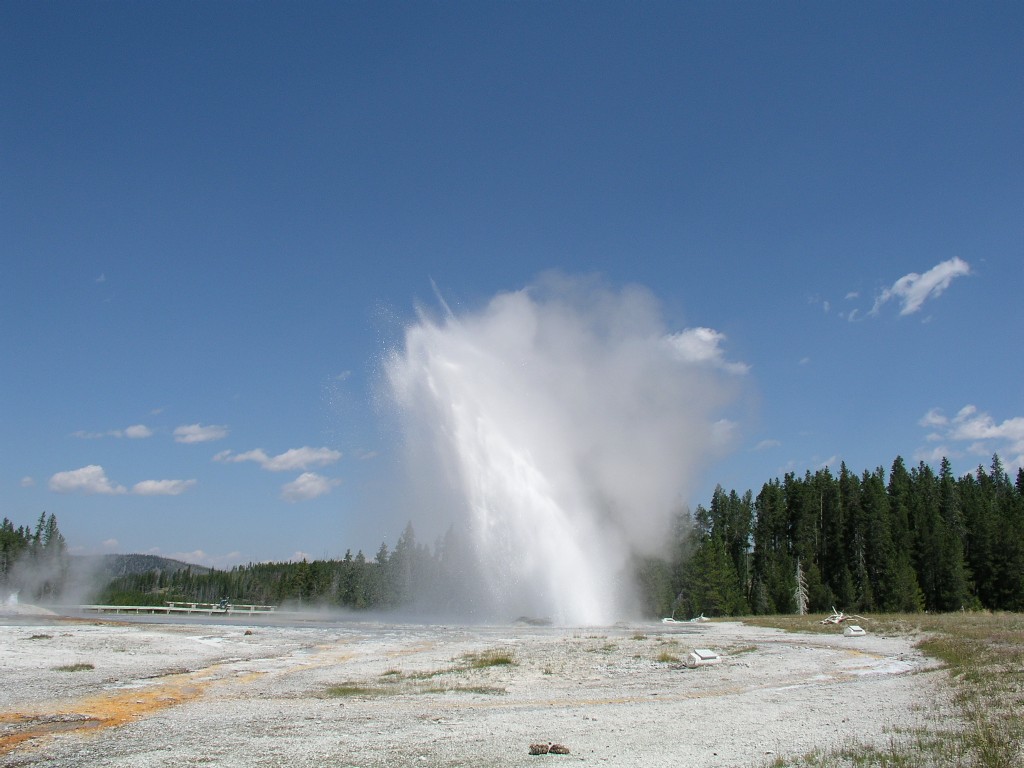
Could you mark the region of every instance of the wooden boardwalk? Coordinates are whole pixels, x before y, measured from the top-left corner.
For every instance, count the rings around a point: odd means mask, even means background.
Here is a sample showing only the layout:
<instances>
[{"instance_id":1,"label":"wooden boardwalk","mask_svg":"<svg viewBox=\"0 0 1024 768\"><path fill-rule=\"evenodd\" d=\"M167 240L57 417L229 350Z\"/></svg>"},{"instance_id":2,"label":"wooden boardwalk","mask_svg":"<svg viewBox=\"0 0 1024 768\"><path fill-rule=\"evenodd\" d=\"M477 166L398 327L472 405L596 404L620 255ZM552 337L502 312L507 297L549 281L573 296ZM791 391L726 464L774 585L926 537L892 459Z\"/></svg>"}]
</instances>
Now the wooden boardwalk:
<instances>
[{"instance_id":1,"label":"wooden boardwalk","mask_svg":"<svg viewBox=\"0 0 1024 768\"><path fill-rule=\"evenodd\" d=\"M79 606L80 611L88 613L111 614L137 614L188 615L245 616L254 615L267 616L277 614L277 606L224 603L206 603L168 602L161 606L83 605Z\"/></svg>"}]
</instances>

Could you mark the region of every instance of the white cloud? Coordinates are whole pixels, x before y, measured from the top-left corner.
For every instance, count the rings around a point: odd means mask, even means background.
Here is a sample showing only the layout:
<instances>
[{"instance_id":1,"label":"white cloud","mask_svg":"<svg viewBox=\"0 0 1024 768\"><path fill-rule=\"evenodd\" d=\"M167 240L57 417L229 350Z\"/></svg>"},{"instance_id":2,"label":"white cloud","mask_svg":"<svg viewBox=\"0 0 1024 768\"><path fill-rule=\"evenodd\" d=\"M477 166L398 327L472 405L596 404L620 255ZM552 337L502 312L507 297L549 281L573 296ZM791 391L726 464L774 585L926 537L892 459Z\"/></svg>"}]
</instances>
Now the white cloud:
<instances>
[{"instance_id":1,"label":"white cloud","mask_svg":"<svg viewBox=\"0 0 1024 768\"><path fill-rule=\"evenodd\" d=\"M173 434L176 442L189 444L213 441L225 438L228 434L228 428L224 425L209 425L193 424L180 426L175 429Z\"/></svg>"},{"instance_id":2,"label":"white cloud","mask_svg":"<svg viewBox=\"0 0 1024 768\"><path fill-rule=\"evenodd\" d=\"M325 477L313 472L305 472L293 481L282 486L281 498L290 502L294 502L316 498L329 493L332 488L340 484L341 480Z\"/></svg>"},{"instance_id":3,"label":"white cloud","mask_svg":"<svg viewBox=\"0 0 1024 768\"><path fill-rule=\"evenodd\" d=\"M33 477L29 476L26 476L21 479L20 484L22 488L34 487L35 481Z\"/></svg>"},{"instance_id":4,"label":"white cloud","mask_svg":"<svg viewBox=\"0 0 1024 768\"><path fill-rule=\"evenodd\" d=\"M954 419L958 422L962 422L966 419L977 413L977 407L972 404L968 404L961 408Z\"/></svg>"},{"instance_id":5,"label":"white cloud","mask_svg":"<svg viewBox=\"0 0 1024 768\"><path fill-rule=\"evenodd\" d=\"M997 424L991 416L986 413L972 414L968 417L954 420L954 427L950 435L952 439L961 440L992 440L1007 441L1018 446L1024 451L1024 417L1011 418Z\"/></svg>"},{"instance_id":6,"label":"white cloud","mask_svg":"<svg viewBox=\"0 0 1024 768\"><path fill-rule=\"evenodd\" d=\"M273 457L264 464L264 468L273 471L286 471L303 470L308 468L328 465L337 461L341 458L342 454L338 451L323 447L319 448L304 447L288 450L283 453Z\"/></svg>"},{"instance_id":7,"label":"white cloud","mask_svg":"<svg viewBox=\"0 0 1024 768\"><path fill-rule=\"evenodd\" d=\"M743 363L726 361L721 345L726 339L725 334L710 328L697 327L683 330L679 333L666 336L665 339L677 357L686 362L711 365L733 374L746 374L751 367Z\"/></svg>"},{"instance_id":8,"label":"white cloud","mask_svg":"<svg viewBox=\"0 0 1024 768\"><path fill-rule=\"evenodd\" d=\"M877 314L881 306L893 298L899 298L901 305L900 316L908 315L919 311L926 300L939 297L949 286L954 278L971 274L969 264L958 257L937 264L923 274L910 273L898 279L890 288L884 289L876 299L870 314Z\"/></svg>"},{"instance_id":9,"label":"white cloud","mask_svg":"<svg viewBox=\"0 0 1024 768\"><path fill-rule=\"evenodd\" d=\"M136 424L128 427L122 430L118 429L109 430L101 432L88 432L84 430L79 430L73 433L71 436L82 439L97 439L110 437L117 438L130 438L134 439L151 437L153 433L151 429L142 424Z\"/></svg>"},{"instance_id":10,"label":"white cloud","mask_svg":"<svg viewBox=\"0 0 1024 768\"><path fill-rule=\"evenodd\" d=\"M933 427L948 425L948 418L943 415L940 408L932 408L919 420L918 425L925 427Z\"/></svg>"},{"instance_id":11,"label":"white cloud","mask_svg":"<svg viewBox=\"0 0 1024 768\"><path fill-rule=\"evenodd\" d=\"M1012 469L1024 466L1024 417L1016 416L998 422L988 413L981 411L972 403L960 409L952 421L944 416L940 409L934 408L928 411L918 424L935 429L925 437L930 442L944 441L942 445L928 451L927 455L932 458L952 457L961 455L955 447L950 451L949 446L960 442L969 453L983 456L1000 455L1005 467Z\"/></svg>"},{"instance_id":12,"label":"white cloud","mask_svg":"<svg viewBox=\"0 0 1024 768\"><path fill-rule=\"evenodd\" d=\"M781 442L776 439L766 439L759 442L754 448L755 451L762 451L781 446Z\"/></svg>"},{"instance_id":13,"label":"white cloud","mask_svg":"<svg viewBox=\"0 0 1024 768\"><path fill-rule=\"evenodd\" d=\"M160 495L177 496L198 484L196 480L192 479L190 480L146 480L136 483L132 489L132 493L138 495L153 496Z\"/></svg>"},{"instance_id":14,"label":"white cloud","mask_svg":"<svg viewBox=\"0 0 1024 768\"><path fill-rule=\"evenodd\" d=\"M315 467L322 467L338 461L342 456L341 452L324 447L318 448L306 446L299 448L293 448L275 456L268 456L261 448L235 454L228 450L220 452L214 456L214 460L222 462L237 463L249 461L255 462L268 471L288 471L305 470Z\"/></svg>"},{"instance_id":15,"label":"white cloud","mask_svg":"<svg viewBox=\"0 0 1024 768\"><path fill-rule=\"evenodd\" d=\"M129 490L124 486L111 482L101 465L90 465L78 469L56 473L49 479L49 487L51 491L64 494L77 493L92 495L119 495L128 493L145 496L160 495L179 495L196 484L197 480L146 480L138 482Z\"/></svg>"},{"instance_id":16,"label":"white cloud","mask_svg":"<svg viewBox=\"0 0 1024 768\"><path fill-rule=\"evenodd\" d=\"M940 445L928 450L918 450L913 457L919 461L924 461L926 464L933 465L940 463L943 458L951 459L957 458L963 454L952 449L947 445Z\"/></svg>"},{"instance_id":17,"label":"white cloud","mask_svg":"<svg viewBox=\"0 0 1024 768\"><path fill-rule=\"evenodd\" d=\"M262 449L256 449L241 453L235 454L231 450L227 449L214 454L213 460L218 462L233 463L239 463L247 461L251 461L262 464L270 459Z\"/></svg>"},{"instance_id":18,"label":"white cloud","mask_svg":"<svg viewBox=\"0 0 1024 768\"><path fill-rule=\"evenodd\" d=\"M115 538L111 538L104 540L101 544L102 548L107 551L115 551L119 546L119 541Z\"/></svg>"},{"instance_id":19,"label":"white cloud","mask_svg":"<svg viewBox=\"0 0 1024 768\"><path fill-rule=\"evenodd\" d=\"M59 472L53 475L49 481L49 487L51 491L64 494L73 493L114 495L127 493L125 487L111 483L102 467L98 465L89 465L75 470Z\"/></svg>"}]
</instances>

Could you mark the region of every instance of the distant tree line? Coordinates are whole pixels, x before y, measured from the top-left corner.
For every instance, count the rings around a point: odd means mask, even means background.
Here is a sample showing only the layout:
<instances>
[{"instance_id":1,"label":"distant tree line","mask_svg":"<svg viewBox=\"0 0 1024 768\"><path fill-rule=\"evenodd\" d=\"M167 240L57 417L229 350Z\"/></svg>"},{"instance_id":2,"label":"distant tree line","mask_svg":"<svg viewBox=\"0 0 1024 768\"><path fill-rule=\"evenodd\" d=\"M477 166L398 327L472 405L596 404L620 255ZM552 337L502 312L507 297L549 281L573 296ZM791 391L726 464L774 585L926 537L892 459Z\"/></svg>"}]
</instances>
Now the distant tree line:
<instances>
[{"instance_id":1,"label":"distant tree line","mask_svg":"<svg viewBox=\"0 0 1024 768\"><path fill-rule=\"evenodd\" d=\"M943 458L938 475L923 462L908 471L902 458L895 459L888 476L882 467L858 475L841 466L837 477L828 468L799 477L792 473L764 484L757 496L715 489L709 509L699 505L692 517L684 513L678 525L671 561L646 561L640 571L649 607L682 617L827 611L832 607L860 612L945 611L968 609L1024 610L1024 468L1013 483L996 455L989 466L955 479L948 461Z\"/></svg>"},{"instance_id":2,"label":"distant tree line","mask_svg":"<svg viewBox=\"0 0 1024 768\"><path fill-rule=\"evenodd\" d=\"M4 600L16 593L21 600L52 600L58 598L68 578L69 570L69 559L65 540L58 527L55 515L42 512L34 529L24 526L16 527L6 516L0 524L0 595Z\"/></svg>"},{"instance_id":3,"label":"distant tree line","mask_svg":"<svg viewBox=\"0 0 1024 768\"><path fill-rule=\"evenodd\" d=\"M415 598L428 597L428 604L417 603L424 610L453 610L462 575L456 559L457 538L452 531L432 548L417 542L413 526L409 523L392 550L383 542L373 558L367 558L360 549L354 556L350 549L342 559L251 563L226 570L213 569L200 573L190 568L125 575L111 580L97 599L102 603L118 605L151 605L170 601L215 602L226 599L233 603L272 605L291 603L329 607L387 610L406 606Z\"/></svg>"},{"instance_id":4,"label":"distant tree line","mask_svg":"<svg viewBox=\"0 0 1024 768\"><path fill-rule=\"evenodd\" d=\"M827 611L833 607L855 612L944 611L981 608L1024 612L1024 468L1012 482L996 455L990 465L956 479L944 458L937 475L924 461L909 470L898 457L887 474L882 467L856 475L843 464L835 475L828 468L768 481L757 494L715 489L709 504L676 515L668 557L636 559L635 568L645 615L687 617ZM255 563L224 570L180 566L118 576L108 582L96 600L110 604L160 604L169 601L321 605L331 607L389 610L415 604L425 612L461 612L465 607L467 544L454 529L430 547L419 542L410 523L392 549L383 543L373 557L348 551L342 559ZM32 598L58 595L67 570L66 548L53 515L42 514L34 530L16 528L6 518L0 528L0 587L30 586ZM16 575L15 563L31 564L34 581Z\"/></svg>"}]
</instances>

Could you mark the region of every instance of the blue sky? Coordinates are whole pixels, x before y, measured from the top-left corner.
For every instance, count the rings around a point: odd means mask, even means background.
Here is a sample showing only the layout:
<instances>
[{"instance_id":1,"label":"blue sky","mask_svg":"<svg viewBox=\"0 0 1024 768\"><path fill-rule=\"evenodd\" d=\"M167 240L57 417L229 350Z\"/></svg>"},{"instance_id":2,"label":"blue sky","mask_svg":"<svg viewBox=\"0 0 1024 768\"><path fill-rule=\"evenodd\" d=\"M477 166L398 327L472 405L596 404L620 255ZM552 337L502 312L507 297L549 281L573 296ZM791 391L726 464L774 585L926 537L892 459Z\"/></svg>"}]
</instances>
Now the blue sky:
<instances>
[{"instance_id":1,"label":"blue sky","mask_svg":"<svg viewBox=\"0 0 1024 768\"><path fill-rule=\"evenodd\" d=\"M706 503L716 482L744 492L786 472L846 465L855 470L948 456L958 474L988 463L995 451L1014 472L1024 459L1024 367L1019 347L1024 320L1024 7L1018 3L302 3L5 2L0 7L0 356L0 514L22 524L52 511L75 552L152 552L222 566L255 560L334 556L394 540L409 516L399 495L401 435L382 390L383 362L421 306L475 313L500 293L522 291L552 269L577 279L595 275L613 292L640 285L655 298L667 331L701 342L707 364L721 366L740 391L723 417L732 435L729 452L704 472L684 502Z\"/></svg>"}]
</instances>

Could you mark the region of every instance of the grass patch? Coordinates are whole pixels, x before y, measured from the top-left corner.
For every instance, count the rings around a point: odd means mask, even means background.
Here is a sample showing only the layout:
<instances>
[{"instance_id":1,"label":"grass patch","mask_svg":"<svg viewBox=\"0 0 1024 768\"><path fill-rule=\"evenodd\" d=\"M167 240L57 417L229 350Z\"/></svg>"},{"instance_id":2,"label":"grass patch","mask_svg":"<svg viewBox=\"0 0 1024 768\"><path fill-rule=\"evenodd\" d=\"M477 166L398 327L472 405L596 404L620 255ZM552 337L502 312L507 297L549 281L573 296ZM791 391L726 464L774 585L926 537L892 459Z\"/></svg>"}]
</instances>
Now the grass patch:
<instances>
[{"instance_id":1,"label":"grass patch","mask_svg":"<svg viewBox=\"0 0 1024 768\"><path fill-rule=\"evenodd\" d=\"M678 663L681 659L676 655L667 651L663 651L657 656L657 661L663 663Z\"/></svg>"},{"instance_id":2,"label":"grass patch","mask_svg":"<svg viewBox=\"0 0 1024 768\"><path fill-rule=\"evenodd\" d=\"M637 633L632 636L633 641L634 640L639 641L643 641L647 639L647 635L642 633Z\"/></svg>"},{"instance_id":3,"label":"grass patch","mask_svg":"<svg viewBox=\"0 0 1024 768\"><path fill-rule=\"evenodd\" d=\"M48 634L35 634L26 639L31 640L47 640L52 639L53 636Z\"/></svg>"},{"instance_id":4,"label":"grass patch","mask_svg":"<svg viewBox=\"0 0 1024 768\"><path fill-rule=\"evenodd\" d=\"M349 681L326 688L323 693L328 697L360 697L435 694L454 692L494 695L507 693L504 688L479 684L469 684L461 682L468 673L498 667L516 666L517 662L512 652L501 649L494 649L483 652L468 654L455 660L455 664L446 668L408 673L396 668L387 669L371 682Z\"/></svg>"},{"instance_id":5,"label":"grass patch","mask_svg":"<svg viewBox=\"0 0 1024 768\"><path fill-rule=\"evenodd\" d=\"M1024 615L986 612L962 613L947 614L911 614L870 617L856 622L873 634L923 636L917 645L925 654L942 661L950 676L955 717L950 721L938 702L932 704L930 726L893 736L885 748L851 743L828 751L817 751L793 760L777 758L770 768L785 768L789 766L876 766L887 768L929 768L940 766L969 766L973 768L1009 768L1024 764L1024 720L1018 714L1024 703ZM820 625L811 617L758 617L744 622L794 631L822 631L836 635L840 630L836 625Z\"/></svg>"},{"instance_id":6,"label":"grass patch","mask_svg":"<svg viewBox=\"0 0 1024 768\"><path fill-rule=\"evenodd\" d=\"M515 666L517 663L512 653L504 650L492 650L476 654L469 654L463 657L469 669L484 669L492 667L505 666Z\"/></svg>"},{"instance_id":7,"label":"grass patch","mask_svg":"<svg viewBox=\"0 0 1024 768\"><path fill-rule=\"evenodd\" d=\"M74 664L64 665L51 668L53 671L66 672L73 672L86 671L96 669L93 663L76 663Z\"/></svg>"},{"instance_id":8,"label":"grass patch","mask_svg":"<svg viewBox=\"0 0 1024 768\"><path fill-rule=\"evenodd\" d=\"M439 682L424 683L422 679L418 680L409 678L405 686L364 684L352 681L328 687L324 691L325 696L331 698L361 697L363 698L402 695L424 695L431 694L464 693L487 695L501 695L507 693L506 689L494 686L476 685L463 685L456 682L447 683ZM388 683L397 682L391 678Z\"/></svg>"}]
</instances>

